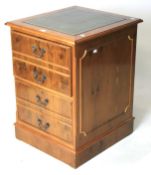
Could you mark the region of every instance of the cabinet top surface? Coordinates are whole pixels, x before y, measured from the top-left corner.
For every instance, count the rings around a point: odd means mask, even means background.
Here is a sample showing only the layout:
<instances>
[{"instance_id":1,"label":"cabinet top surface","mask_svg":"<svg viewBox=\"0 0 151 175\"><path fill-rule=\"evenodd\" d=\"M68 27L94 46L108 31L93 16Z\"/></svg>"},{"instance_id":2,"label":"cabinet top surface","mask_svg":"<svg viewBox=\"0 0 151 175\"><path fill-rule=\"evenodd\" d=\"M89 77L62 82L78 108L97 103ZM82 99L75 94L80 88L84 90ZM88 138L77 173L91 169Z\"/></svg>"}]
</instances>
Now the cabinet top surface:
<instances>
[{"instance_id":1,"label":"cabinet top surface","mask_svg":"<svg viewBox=\"0 0 151 175\"><path fill-rule=\"evenodd\" d=\"M60 10L50 13L34 17L30 19L25 20L24 23L31 24L29 25L37 26L48 29L48 30L52 30L70 35L78 35L95 29L116 23L127 19L122 16L113 14L105 12L94 10L89 9L81 7L71 7L64 9Z\"/></svg>"},{"instance_id":2,"label":"cabinet top surface","mask_svg":"<svg viewBox=\"0 0 151 175\"><path fill-rule=\"evenodd\" d=\"M107 31L107 32L119 27L129 25L136 24L140 22L142 22L142 20L135 18L133 18L116 14L105 12L97 10L85 8L84 7L72 6L74 7L70 7L63 9L59 10L34 16L6 23L12 27L17 26L23 27L32 30L44 32L47 34L52 34L50 35L58 37L63 37L67 39L75 41L94 35L100 34Z\"/></svg>"}]
</instances>

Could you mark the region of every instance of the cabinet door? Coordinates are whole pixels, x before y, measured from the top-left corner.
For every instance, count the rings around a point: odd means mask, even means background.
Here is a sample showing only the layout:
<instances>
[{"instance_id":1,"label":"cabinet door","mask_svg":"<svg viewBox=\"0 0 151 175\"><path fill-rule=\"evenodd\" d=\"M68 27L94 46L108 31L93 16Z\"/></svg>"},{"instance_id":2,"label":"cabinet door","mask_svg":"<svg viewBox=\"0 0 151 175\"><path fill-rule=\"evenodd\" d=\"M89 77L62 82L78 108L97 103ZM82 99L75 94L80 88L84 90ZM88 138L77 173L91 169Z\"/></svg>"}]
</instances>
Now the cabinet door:
<instances>
[{"instance_id":1,"label":"cabinet door","mask_svg":"<svg viewBox=\"0 0 151 175\"><path fill-rule=\"evenodd\" d=\"M124 113L125 113L131 102L131 86L132 80L131 76L132 70L132 58L133 60L132 51L132 43L130 38L126 35L120 37L101 45L96 47L96 49L85 50L85 52L79 61L79 98L80 128L80 132L86 134L92 132L110 121L114 120L117 116L118 117Z\"/></svg>"}]
</instances>

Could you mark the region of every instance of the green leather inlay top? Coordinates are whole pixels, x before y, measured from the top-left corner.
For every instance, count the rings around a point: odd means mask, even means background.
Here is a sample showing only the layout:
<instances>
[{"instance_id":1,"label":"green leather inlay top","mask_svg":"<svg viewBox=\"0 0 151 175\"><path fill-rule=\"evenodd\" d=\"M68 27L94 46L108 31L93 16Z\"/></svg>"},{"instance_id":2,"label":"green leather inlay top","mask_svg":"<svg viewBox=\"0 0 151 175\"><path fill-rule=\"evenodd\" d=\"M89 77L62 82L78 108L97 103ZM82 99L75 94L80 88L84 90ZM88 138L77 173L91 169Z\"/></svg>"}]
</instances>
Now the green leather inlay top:
<instances>
[{"instance_id":1,"label":"green leather inlay top","mask_svg":"<svg viewBox=\"0 0 151 175\"><path fill-rule=\"evenodd\" d=\"M125 20L123 16L121 16L104 12L89 9L81 7L70 7L65 9L50 13L44 14L45 15L40 15L24 21L24 23L26 23L31 25L41 27L50 30L52 30L70 35L78 35L89 31L119 22Z\"/></svg>"}]
</instances>

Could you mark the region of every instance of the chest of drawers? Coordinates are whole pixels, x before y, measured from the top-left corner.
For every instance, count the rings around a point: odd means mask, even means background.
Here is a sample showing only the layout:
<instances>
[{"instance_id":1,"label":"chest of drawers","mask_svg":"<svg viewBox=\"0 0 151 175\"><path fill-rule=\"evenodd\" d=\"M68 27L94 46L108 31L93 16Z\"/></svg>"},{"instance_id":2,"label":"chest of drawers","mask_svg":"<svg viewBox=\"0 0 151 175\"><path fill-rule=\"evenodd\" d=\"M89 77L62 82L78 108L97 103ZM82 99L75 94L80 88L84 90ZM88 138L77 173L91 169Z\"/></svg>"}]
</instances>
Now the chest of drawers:
<instances>
[{"instance_id":1,"label":"chest of drawers","mask_svg":"<svg viewBox=\"0 0 151 175\"><path fill-rule=\"evenodd\" d=\"M134 79L135 57L136 42L137 24L143 20L79 7L71 7L65 9L10 22L6 23L11 27L12 46L13 62L16 90L17 115L15 127L16 129L16 137L65 162L74 167L77 167L97 154L131 133L133 129L133 117L132 112Z\"/></svg>"}]
</instances>

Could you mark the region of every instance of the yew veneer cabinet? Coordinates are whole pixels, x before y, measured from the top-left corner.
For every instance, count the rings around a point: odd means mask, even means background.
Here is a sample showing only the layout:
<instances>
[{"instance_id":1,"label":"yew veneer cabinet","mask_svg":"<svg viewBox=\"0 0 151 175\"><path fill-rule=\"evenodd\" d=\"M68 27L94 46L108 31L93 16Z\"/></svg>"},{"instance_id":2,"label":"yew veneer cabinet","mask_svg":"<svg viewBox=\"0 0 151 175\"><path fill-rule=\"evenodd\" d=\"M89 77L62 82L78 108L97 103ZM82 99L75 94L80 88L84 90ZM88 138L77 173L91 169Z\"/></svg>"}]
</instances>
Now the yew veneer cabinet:
<instances>
[{"instance_id":1,"label":"yew veneer cabinet","mask_svg":"<svg viewBox=\"0 0 151 175\"><path fill-rule=\"evenodd\" d=\"M133 132L133 122L134 118L132 114L134 78L135 59L137 24L143 21L139 19L75 6L67 8L7 23L11 28L13 62L16 88L17 110L17 117L15 126L17 138L65 162L73 167L77 167L107 148L128 135Z\"/></svg>"}]
</instances>

